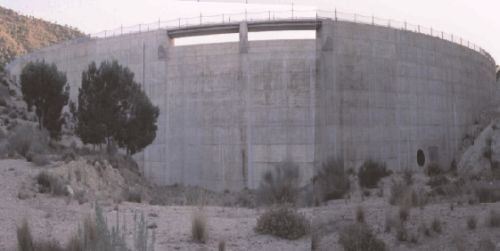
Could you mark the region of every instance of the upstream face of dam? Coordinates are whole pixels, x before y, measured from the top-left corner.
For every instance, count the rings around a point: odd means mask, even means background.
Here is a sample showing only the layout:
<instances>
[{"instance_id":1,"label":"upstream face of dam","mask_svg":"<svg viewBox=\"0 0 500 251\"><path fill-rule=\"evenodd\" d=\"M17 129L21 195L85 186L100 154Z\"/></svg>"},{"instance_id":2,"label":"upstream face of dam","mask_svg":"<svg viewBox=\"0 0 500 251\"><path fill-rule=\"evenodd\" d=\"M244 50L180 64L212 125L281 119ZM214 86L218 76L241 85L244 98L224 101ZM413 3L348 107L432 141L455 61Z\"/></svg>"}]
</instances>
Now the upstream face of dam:
<instances>
[{"instance_id":1,"label":"upstream face of dam","mask_svg":"<svg viewBox=\"0 0 500 251\"><path fill-rule=\"evenodd\" d=\"M394 28L325 19L285 21L248 22L152 31L101 39L85 39L72 41L42 49L17 59L7 66L12 76L17 79L23 67L28 61L43 60L56 64L59 70L66 72L71 89L71 98L76 101L82 73L92 61L115 60L131 69L149 97L160 109L157 136L154 142L136 157L148 179L161 185L182 184L199 186L218 191L258 187L262 174L281 161L290 160L300 165L303 183L308 182L317 167L329 157L343 158L347 167L358 168L367 158L382 161L395 171L407 168L421 169L430 163L437 163L443 167L449 166L458 150L466 131L480 112L491 105L496 96L495 63L490 57L473 49L432 36ZM248 33L256 31L291 30L316 30L316 39L288 40L248 41ZM175 46L174 38L219 33L239 33L239 42L184 46Z\"/></svg>"}]
</instances>

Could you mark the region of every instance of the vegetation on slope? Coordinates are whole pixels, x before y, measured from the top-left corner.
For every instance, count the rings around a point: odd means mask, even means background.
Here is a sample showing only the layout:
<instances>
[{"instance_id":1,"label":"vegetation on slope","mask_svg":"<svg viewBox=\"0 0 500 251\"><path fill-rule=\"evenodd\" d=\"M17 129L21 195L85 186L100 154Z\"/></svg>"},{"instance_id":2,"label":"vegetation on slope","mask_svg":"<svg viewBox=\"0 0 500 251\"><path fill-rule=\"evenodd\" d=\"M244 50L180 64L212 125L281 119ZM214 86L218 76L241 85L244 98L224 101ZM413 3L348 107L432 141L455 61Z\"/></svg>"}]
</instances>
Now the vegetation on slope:
<instances>
[{"instance_id":1,"label":"vegetation on slope","mask_svg":"<svg viewBox=\"0 0 500 251\"><path fill-rule=\"evenodd\" d=\"M12 10L0 7L0 67L15 57L31 51L35 49L45 47L62 41L84 36L84 34L75 28L60 25L32 17L21 15Z\"/></svg>"}]
</instances>

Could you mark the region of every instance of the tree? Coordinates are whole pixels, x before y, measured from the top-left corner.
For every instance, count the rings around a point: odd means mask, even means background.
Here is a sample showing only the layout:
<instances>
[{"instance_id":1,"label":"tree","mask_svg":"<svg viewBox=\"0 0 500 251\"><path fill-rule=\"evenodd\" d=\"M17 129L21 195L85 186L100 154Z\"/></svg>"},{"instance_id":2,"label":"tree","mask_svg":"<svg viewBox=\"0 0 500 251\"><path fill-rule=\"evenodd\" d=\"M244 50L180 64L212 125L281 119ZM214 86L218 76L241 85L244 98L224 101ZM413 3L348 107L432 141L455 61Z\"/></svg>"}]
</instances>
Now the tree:
<instances>
[{"instance_id":1,"label":"tree","mask_svg":"<svg viewBox=\"0 0 500 251\"><path fill-rule=\"evenodd\" d=\"M133 154L140 151L148 145L152 143L156 136L156 129L157 131L156 121L159 114L159 110L158 107L153 106L147 95L138 88L138 90L132 91L130 99L130 103L128 108L121 120L122 127L117 136L118 146L126 148L128 154Z\"/></svg>"},{"instance_id":2,"label":"tree","mask_svg":"<svg viewBox=\"0 0 500 251\"><path fill-rule=\"evenodd\" d=\"M126 67L119 65L116 61L110 62L105 61L97 68L95 63L90 64L87 71L84 71L82 75L82 86L79 93L77 117L78 117L77 133L81 138L84 143L99 144L106 143L117 142L120 147L126 148L128 154L133 154L141 150L152 142L156 136L156 132L157 128L156 123L159 113L159 109L151 104L151 102L147 96L141 89L138 83L134 82L134 74Z\"/></svg>"},{"instance_id":3,"label":"tree","mask_svg":"<svg viewBox=\"0 0 500 251\"><path fill-rule=\"evenodd\" d=\"M68 103L69 93L69 88L65 73L59 72L54 64L50 65L44 61L37 61L35 62L29 62L23 69L20 76L23 98L27 104L28 111L32 111L34 106L35 112L38 119L38 125L39 129L46 129L50 134L51 138L59 138L62 124L65 122L61 115L63 107Z\"/></svg>"}]
</instances>

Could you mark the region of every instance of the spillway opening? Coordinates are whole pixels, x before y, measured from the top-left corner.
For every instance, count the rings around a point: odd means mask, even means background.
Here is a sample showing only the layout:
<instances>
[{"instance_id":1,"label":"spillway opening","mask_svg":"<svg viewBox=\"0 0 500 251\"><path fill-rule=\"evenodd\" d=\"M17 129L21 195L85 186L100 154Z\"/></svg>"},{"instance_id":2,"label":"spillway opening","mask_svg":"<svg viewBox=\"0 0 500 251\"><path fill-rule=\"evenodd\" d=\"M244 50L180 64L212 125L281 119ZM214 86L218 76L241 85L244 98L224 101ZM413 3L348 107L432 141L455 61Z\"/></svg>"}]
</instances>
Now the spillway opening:
<instances>
[{"instance_id":1,"label":"spillway opening","mask_svg":"<svg viewBox=\"0 0 500 251\"><path fill-rule=\"evenodd\" d=\"M175 38L174 41L174 46L188 46L192 45L209 44L224 43L239 42L239 34L237 33L231 33L229 34L219 34L211 35L195 36L185 37Z\"/></svg>"},{"instance_id":2,"label":"spillway opening","mask_svg":"<svg viewBox=\"0 0 500 251\"><path fill-rule=\"evenodd\" d=\"M284 30L282 31L272 31L250 32L248 34L248 41L255 41L276 40L295 40L312 39L316 39L316 30Z\"/></svg>"},{"instance_id":3,"label":"spillway opening","mask_svg":"<svg viewBox=\"0 0 500 251\"><path fill-rule=\"evenodd\" d=\"M282 31L271 31L249 32L248 35L248 40L251 41L282 40L293 40L316 39L316 30L284 30ZM231 33L227 34L220 34L210 35L194 36L174 38L173 42L174 46L185 46L207 44L228 43L235 42L239 42L239 33Z\"/></svg>"}]
</instances>

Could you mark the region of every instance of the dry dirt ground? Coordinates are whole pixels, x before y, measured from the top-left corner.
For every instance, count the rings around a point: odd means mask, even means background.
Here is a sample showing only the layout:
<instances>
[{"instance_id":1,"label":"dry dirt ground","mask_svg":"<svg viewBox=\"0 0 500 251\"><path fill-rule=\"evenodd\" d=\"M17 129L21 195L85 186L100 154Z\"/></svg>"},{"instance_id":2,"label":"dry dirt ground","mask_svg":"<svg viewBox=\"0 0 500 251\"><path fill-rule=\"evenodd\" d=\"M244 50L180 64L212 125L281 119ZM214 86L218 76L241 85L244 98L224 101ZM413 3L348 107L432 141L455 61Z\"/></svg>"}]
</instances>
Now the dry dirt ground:
<instances>
[{"instance_id":1,"label":"dry dirt ground","mask_svg":"<svg viewBox=\"0 0 500 251\"><path fill-rule=\"evenodd\" d=\"M500 211L500 203L480 204L470 205L466 202L460 205L455 203L452 209L449 202L441 202L429 204L422 208L414 208L410 210L410 216L407 224L409 233L416 236L416 243L397 241L395 227L388 233L385 229L387 214L398 218L399 208L387 203L389 192L384 192L384 197L372 196L363 200L359 197L354 196L350 199L333 201L324 206L299 210L314 222L320 237L319 250L343 250L338 243L338 232L345 226L355 221L355 211L361 206L364 210L366 221L376 235L386 243L390 250L479 250L480 240L489 239L500 251L500 228L487 227L486 221L492 209ZM255 234L254 229L258 217L264 209L253 209L229 207L216 207L208 206L203 209L208 219L209 239L208 244L197 244L191 240L191 215L199 207L187 206L155 206L125 202L118 204L111 202L100 202L110 223L116 222L117 213L121 222L127 222L127 239L131 244L133 236L132 232L134 215L144 214L148 225L155 224L156 241L155 250L216 250L220 239L226 240L226 250L310 250L311 240L310 235L294 241L283 240L270 236ZM28 199L19 199L19 191L26 191L26 187L33 186L34 178L41 170L53 169L54 167L36 167L24 160L0 160L0 244L0 250L16 250L16 228L24 218L28 219L36 239L55 239L63 245L76 230L82 219L94 211L92 203L85 203L81 205L75 200L40 193L24 194ZM429 228L434 217L442 221L442 233L431 232L430 237L418 233L417 228L425 223ZM477 228L473 230L467 229L466 221L471 214L477 218Z\"/></svg>"},{"instance_id":2,"label":"dry dirt ground","mask_svg":"<svg viewBox=\"0 0 500 251\"><path fill-rule=\"evenodd\" d=\"M144 213L148 224L156 223L156 241L155 250L217 250L218 242L221 238L226 241L226 250L310 250L310 240L308 236L295 241L282 240L269 236L255 234L253 230L256 224L256 220L261 211L241 208L205 207L204 210L208 219L209 239L207 244L198 244L191 241L191 215L198 207L184 206L155 206L125 202L121 202L117 207L112 203L101 203L109 222L115 222L117 211L114 209L118 208L120 222L126 217L128 233L128 242L132 239L133 218L134 214ZM63 245L76 230L82 219L93 211L91 202L81 205L75 200L68 201L67 199L54 197L50 195L37 193L35 197L22 200L18 198L18 194L22 187L32 183L34 178L40 170L51 167L35 167L30 163L23 160L7 160L0 160L0 199L0 250L16 250L16 227L21 224L23 217L27 218L31 226L35 238L55 239ZM312 209L301 210L311 217Z\"/></svg>"}]
</instances>

